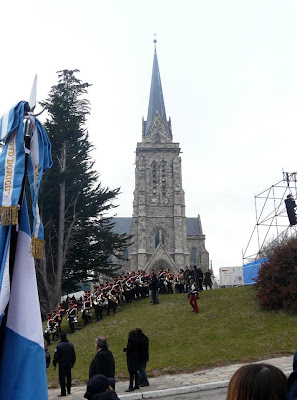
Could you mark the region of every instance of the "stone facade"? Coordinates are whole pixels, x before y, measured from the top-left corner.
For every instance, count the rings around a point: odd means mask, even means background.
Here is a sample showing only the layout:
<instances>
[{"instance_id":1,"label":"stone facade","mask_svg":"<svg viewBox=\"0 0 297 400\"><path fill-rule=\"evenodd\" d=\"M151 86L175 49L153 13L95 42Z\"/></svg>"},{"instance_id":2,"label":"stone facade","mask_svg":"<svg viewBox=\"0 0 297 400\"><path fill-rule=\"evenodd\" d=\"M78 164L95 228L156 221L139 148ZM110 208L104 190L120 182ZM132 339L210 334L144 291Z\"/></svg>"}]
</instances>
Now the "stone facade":
<instances>
[{"instance_id":1,"label":"stone facade","mask_svg":"<svg viewBox=\"0 0 297 400\"><path fill-rule=\"evenodd\" d=\"M191 264L199 264L203 270L209 268L209 257L205 247L205 237L203 233L200 218L186 218L185 211L185 195L182 185L182 173L179 143L174 143L172 139L171 119L167 121L166 116L158 65L157 56L155 52L148 116L147 120L142 122L142 141L137 143L136 154L135 179L132 226L131 219L115 218L116 225L115 230L121 233L133 233L133 242L129 249L129 256L125 268L133 271L142 270L148 271L169 268L175 274ZM127 231L130 223L131 230Z\"/></svg>"}]
</instances>

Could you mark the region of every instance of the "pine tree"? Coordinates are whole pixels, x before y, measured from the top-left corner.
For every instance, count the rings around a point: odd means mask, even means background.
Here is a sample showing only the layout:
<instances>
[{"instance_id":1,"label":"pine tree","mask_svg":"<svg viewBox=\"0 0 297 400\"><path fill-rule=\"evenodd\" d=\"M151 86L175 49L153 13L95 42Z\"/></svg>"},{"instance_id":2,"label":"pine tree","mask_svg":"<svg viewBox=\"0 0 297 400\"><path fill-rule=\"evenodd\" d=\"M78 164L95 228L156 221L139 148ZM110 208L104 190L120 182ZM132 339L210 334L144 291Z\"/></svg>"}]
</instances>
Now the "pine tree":
<instances>
[{"instance_id":1,"label":"pine tree","mask_svg":"<svg viewBox=\"0 0 297 400\"><path fill-rule=\"evenodd\" d=\"M75 288L78 282L88 279L96 280L99 273L104 272L111 275L115 267L110 260L110 255L120 255L126 247L130 238L124 235L119 235L112 232L113 223L110 218L105 217L105 213L115 207L112 203L119 193L119 188L112 190L101 187L90 153L93 147L90 143L85 125L87 116L90 111L89 101L85 98L89 84L81 82L75 75L79 70L64 70L58 72L58 84L52 87L48 99L40 104L47 109L48 116L45 126L52 145L53 168L44 177L40 195L40 206L42 219L45 227L45 260L39 264L37 268L42 310L46 312L59 303L61 295L62 283L64 288L69 290Z\"/></svg>"}]
</instances>

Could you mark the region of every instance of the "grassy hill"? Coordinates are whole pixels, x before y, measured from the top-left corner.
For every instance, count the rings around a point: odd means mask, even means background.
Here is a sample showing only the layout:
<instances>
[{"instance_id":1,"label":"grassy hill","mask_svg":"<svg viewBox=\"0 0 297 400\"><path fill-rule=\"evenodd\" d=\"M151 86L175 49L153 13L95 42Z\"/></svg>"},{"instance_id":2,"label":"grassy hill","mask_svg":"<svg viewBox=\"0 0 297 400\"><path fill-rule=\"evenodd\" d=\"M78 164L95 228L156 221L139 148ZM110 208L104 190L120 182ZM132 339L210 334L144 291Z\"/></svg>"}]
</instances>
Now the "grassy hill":
<instances>
[{"instance_id":1,"label":"grassy hill","mask_svg":"<svg viewBox=\"0 0 297 400\"><path fill-rule=\"evenodd\" d=\"M116 374L119 379L128 377L125 353L121 350L126 344L129 331L137 327L141 328L150 340L150 360L147 366L148 376L153 376L170 373L188 372L212 366L216 366L236 362L246 362L293 353L297 346L297 315L292 315L279 311L263 311L259 309L254 297L254 292L251 287L238 287L238 288L203 291L199 302L199 314L193 313L185 294L167 295L159 296L160 304L152 305L148 299L140 300L120 307L116 315L104 316L102 321L94 322L70 335L69 339L75 346L77 357L77 362L73 370L73 379L76 384L88 381L88 371L90 363L95 353L94 345L95 337L99 335L105 335L109 342L116 361ZM58 382L58 374L52 370L52 365L48 370L48 378L49 386L56 386ZM55 348L56 341L49 349L52 355ZM68 332L66 317L63 324Z\"/></svg>"}]
</instances>

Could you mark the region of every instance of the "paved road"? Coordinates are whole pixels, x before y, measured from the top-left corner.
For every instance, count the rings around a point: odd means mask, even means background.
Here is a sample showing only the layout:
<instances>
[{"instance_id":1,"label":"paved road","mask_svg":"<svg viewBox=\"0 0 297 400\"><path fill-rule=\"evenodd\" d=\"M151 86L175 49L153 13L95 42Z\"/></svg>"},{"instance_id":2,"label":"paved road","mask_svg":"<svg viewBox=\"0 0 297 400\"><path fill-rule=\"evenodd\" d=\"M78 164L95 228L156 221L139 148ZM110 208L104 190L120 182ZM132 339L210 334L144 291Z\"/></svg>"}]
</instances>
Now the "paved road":
<instances>
[{"instance_id":1,"label":"paved road","mask_svg":"<svg viewBox=\"0 0 297 400\"><path fill-rule=\"evenodd\" d=\"M225 400L226 398L227 392L227 388L222 388L220 389L210 390L193 393L174 395L173 395L166 397L162 397L161 400Z\"/></svg>"}]
</instances>

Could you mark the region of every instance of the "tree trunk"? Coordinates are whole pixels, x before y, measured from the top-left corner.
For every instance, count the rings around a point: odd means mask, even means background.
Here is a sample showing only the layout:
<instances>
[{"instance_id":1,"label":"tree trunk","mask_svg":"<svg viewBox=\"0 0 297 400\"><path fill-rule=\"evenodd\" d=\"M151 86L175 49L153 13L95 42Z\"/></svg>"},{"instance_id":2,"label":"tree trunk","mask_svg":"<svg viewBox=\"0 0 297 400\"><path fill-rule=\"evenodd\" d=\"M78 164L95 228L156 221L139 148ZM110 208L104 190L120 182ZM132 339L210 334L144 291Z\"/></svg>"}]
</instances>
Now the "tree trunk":
<instances>
[{"instance_id":1,"label":"tree trunk","mask_svg":"<svg viewBox=\"0 0 297 400\"><path fill-rule=\"evenodd\" d=\"M62 277L64 262L64 245L65 223L65 179L59 184L59 216L58 239L57 266L56 273L56 284L53 299L53 303L56 307L60 301L62 289ZM64 141L61 151L61 157L59 161L60 165L60 173L64 174L66 167L66 158L67 150L66 141Z\"/></svg>"}]
</instances>

